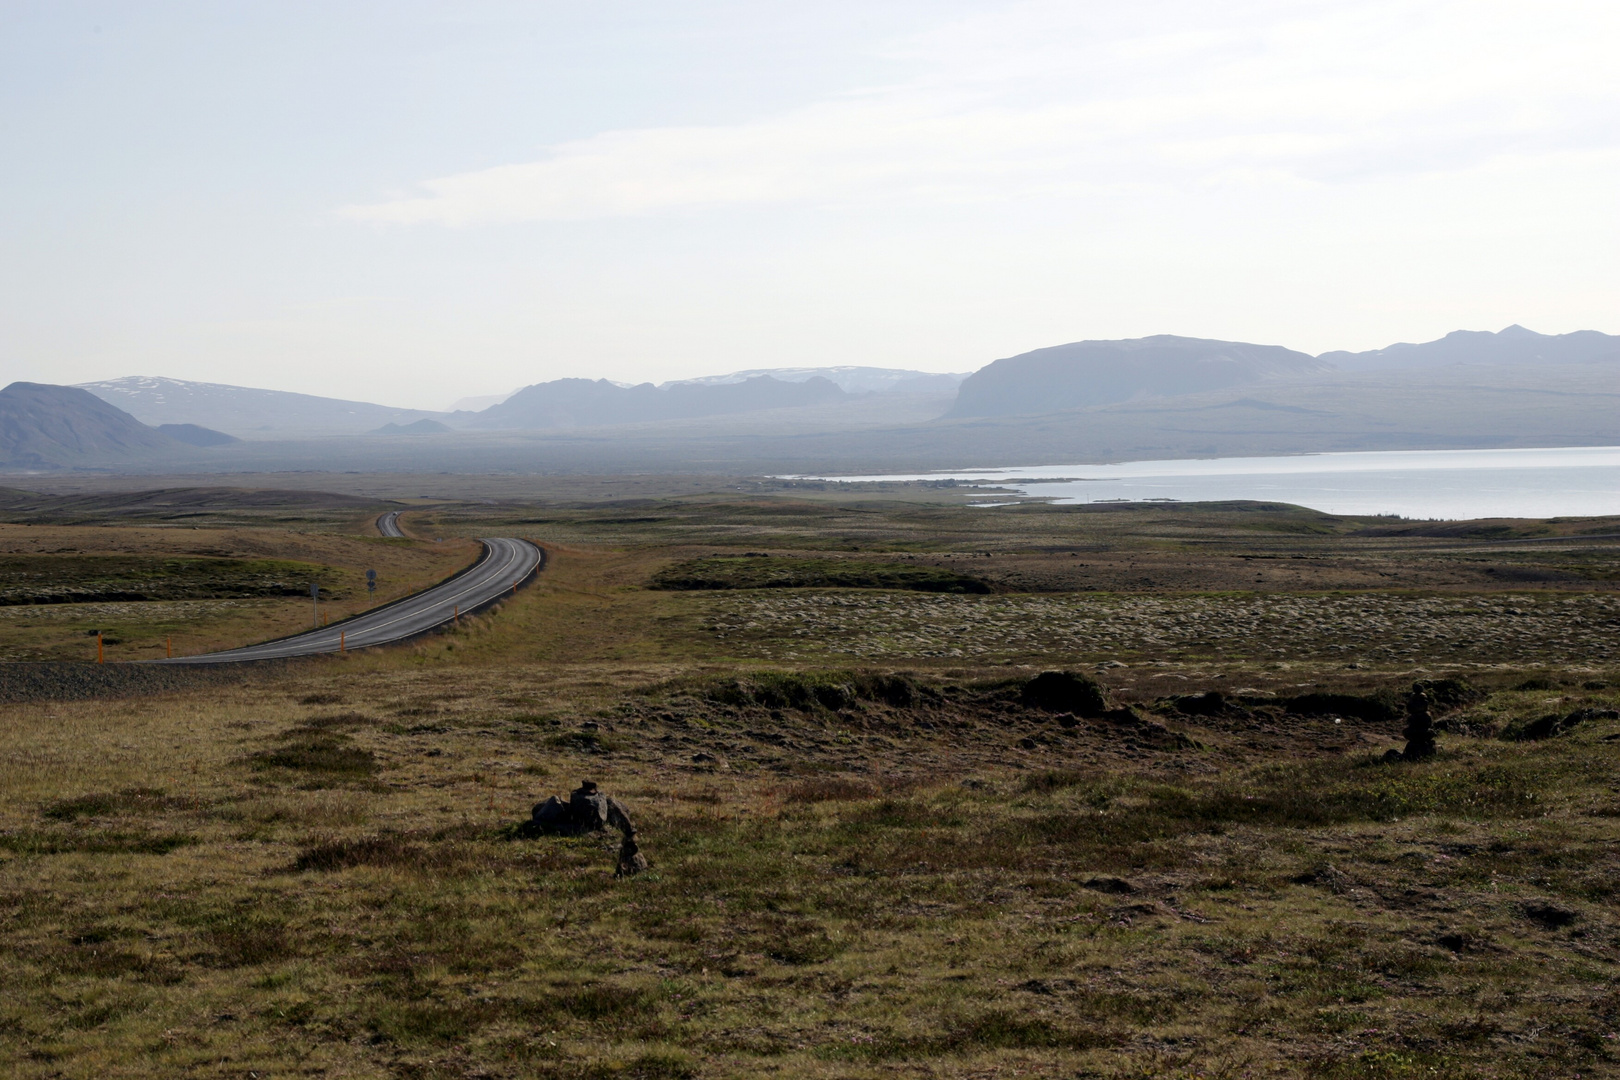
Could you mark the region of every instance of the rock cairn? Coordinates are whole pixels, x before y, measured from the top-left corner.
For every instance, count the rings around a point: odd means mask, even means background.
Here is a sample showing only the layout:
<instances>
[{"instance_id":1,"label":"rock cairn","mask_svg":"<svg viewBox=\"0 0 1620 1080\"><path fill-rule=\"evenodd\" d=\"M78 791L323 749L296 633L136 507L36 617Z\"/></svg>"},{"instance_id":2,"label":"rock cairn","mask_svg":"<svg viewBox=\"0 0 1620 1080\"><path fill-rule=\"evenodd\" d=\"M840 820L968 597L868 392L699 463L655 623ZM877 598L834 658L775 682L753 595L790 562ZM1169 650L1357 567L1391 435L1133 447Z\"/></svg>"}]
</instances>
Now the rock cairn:
<instances>
[{"instance_id":1,"label":"rock cairn","mask_svg":"<svg viewBox=\"0 0 1620 1080\"><path fill-rule=\"evenodd\" d=\"M531 819L524 831L531 835L554 835L577 836L617 829L622 837L615 877L631 876L648 868L648 864L636 841L637 832L622 804L601 792L595 782L583 779L579 788L571 792L566 803L554 795L533 807Z\"/></svg>"},{"instance_id":2,"label":"rock cairn","mask_svg":"<svg viewBox=\"0 0 1620 1080\"><path fill-rule=\"evenodd\" d=\"M1437 753L1433 721L1430 709L1429 697L1421 685L1415 684L1406 702L1407 720L1403 735L1408 740L1401 756L1406 760L1412 761L1430 757Z\"/></svg>"}]
</instances>

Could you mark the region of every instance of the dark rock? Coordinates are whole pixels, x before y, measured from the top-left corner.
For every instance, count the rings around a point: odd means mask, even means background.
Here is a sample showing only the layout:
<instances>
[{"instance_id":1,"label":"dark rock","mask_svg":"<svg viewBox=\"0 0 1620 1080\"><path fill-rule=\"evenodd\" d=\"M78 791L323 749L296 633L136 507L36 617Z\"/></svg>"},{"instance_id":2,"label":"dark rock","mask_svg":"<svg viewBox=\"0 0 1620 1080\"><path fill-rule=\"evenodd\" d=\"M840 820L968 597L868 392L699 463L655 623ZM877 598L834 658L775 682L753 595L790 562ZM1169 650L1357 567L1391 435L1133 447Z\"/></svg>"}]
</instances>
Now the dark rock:
<instances>
[{"instance_id":1,"label":"dark rock","mask_svg":"<svg viewBox=\"0 0 1620 1080\"><path fill-rule=\"evenodd\" d=\"M1025 706L1055 713L1069 713L1084 717L1104 716L1110 708L1101 685L1088 677L1070 672L1048 671L1037 675L1024 685L1020 699Z\"/></svg>"},{"instance_id":2,"label":"dark rock","mask_svg":"<svg viewBox=\"0 0 1620 1080\"><path fill-rule=\"evenodd\" d=\"M1204 693L1185 695L1175 695L1168 699L1173 708L1186 715L1195 716L1220 716L1229 710L1231 704L1220 691L1209 691Z\"/></svg>"},{"instance_id":3,"label":"dark rock","mask_svg":"<svg viewBox=\"0 0 1620 1080\"><path fill-rule=\"evenodd\" d=\"M648 869L648 863L645 857L641 854L632 831L625 835L622 842L614 877L624 877L633 876Z\"/></svg>"},{"instance_id":4,"label":"dark rock","mask_svg":"<svg viewBox=\"0 0 1620 1080\"><path fill-rule=\"evenodd\" d=\"M1404 757L1401 751L1391 748L1385 752L1382 756L1381 760L1387 763L1403 761Z\"/></svg>"},{"instance_id":5,"label":"dark rock","mask_svg":"<svg viewBox=\"0 0 1620 1080\"><path fill-rule=\"evenodd\" d=\"M1574 923L1578 918L1578 913L1544 901L1531 901L1523 903L1520 907L1521 912L1525 917L1546 929L1558 929Z\"/></svg>"},{"instance_id":6,"label":"dark rock","mask_svg":"<svg viewBox=\"0 0 1620 1080\"><path fill-rule=\"evenodd\" d=\"M1118 895L1131 894L1137 892L1137 887L1126 879L1110 876L1096 876L1083 883L1085 888L1101 892Z\"/></svg>"}]
</instances>

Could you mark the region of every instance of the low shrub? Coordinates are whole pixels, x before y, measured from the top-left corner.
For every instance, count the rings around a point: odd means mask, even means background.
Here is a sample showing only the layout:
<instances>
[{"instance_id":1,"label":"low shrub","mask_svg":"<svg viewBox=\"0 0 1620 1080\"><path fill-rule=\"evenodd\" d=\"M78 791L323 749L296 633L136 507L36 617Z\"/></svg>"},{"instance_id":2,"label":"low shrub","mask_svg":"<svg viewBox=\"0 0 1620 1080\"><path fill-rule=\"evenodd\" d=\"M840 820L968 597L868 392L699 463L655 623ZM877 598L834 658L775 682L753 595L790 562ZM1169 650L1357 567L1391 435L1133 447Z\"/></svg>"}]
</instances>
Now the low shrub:
<instances>
[{"instance_id":1,"label":"low shrub","mask_svg":"<svg viewBox=\"0 0 1620 1080\"><path fill-rule=\"evenodd\" d=\"M840 777L803 779L784 790L783 795L784 801L806 803L837 801L852 801L876 798L879 794L878 788L868 783Z\"/></svg>"},{"instance_id":2,"label":"low shrub","mask_svg":"<svg viewBox=\"0 0 1620 1080\"><path fill-rule=\"evenodd\" d=\"M252 764L256 769L301 771L343 777L367 777L376 772L378 767L374 754L369 750L348 745L345 737L307 729L297 729L289 733L282 747L252 755Z\"/></svg>"},{"instance_id":3,"label":"low shrub","mask_svg":"<svg viewBox=\"0 0 1620 1080\"><path fill-rule=\"evenodd\" d=\"M200 804L197 799L168 795L161 789L138 787L121 790L115 793L91 793L50 803L43 811L43 817L60 821L72 821L88 817L104 817L122 814L150 814L197 808Z\"/></svg>"},{"instance_id":4,"label":"low shrub","mask_svg":"<svg viewBox=\"0 0 1620 1080\"><path fill-rule=\"evenodd\" d=\"M795 558L773 558L766 556L728 556L688 561L665 569L654 577L651 588L665 590L712 590L813 588L891 589L960 594L986 594L992 591L988 582L953 570L933 566L875 562L856 559Z\"/></svg>"}]
</instances>

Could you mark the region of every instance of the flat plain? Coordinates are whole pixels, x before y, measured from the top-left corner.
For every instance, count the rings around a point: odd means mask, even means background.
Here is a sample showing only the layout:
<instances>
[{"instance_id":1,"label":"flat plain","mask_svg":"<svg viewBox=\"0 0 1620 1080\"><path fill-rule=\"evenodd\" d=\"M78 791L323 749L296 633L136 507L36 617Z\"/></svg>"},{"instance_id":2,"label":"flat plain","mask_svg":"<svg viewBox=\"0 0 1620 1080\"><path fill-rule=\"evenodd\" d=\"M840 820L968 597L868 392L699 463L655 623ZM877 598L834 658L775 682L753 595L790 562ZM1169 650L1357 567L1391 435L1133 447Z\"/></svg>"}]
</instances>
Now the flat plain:
<instances>
[{"instance_id":1,"label":"flat plain","mask_svg":"<svg viewBox=\"0 0 1620 1080\"><path fill-rule=\"evenodd\" d=\"M1339 518L1272 504L966 508L960 494L928 487L580 480L488 483L474 501L420 500L404 516L413 541L377 540L369 522L386 505L281 493L280 523L220 495L202 528L129 513L130 499L79 492L71 512L17 499L0 534L13 596L0 610L9 655L69 656L82 620L46 625L68 589L143 592L115 603L132 658L185 625L196 649L273 636L271 622L206 606L262 603L290 626L308 613L307 598L196 595L274 586L293 561L352 597L361 568L384 558L399 589L453 572L477 535L528 535L547 546L551 562L533 587L451 632L362 655L149 680L125 665L6 664L0 831L0 1052L14 1076L809 1077L1564 1077L1614 1074L1620 1030L1620 780L1620 521L1447 522ZM590 777L629 807L652 869L616 880L609 840L518 837L531 804ZM1441 752L1427 761L1392 761L1415 682L1434 703Z\"/></svg>"}]
</instances>

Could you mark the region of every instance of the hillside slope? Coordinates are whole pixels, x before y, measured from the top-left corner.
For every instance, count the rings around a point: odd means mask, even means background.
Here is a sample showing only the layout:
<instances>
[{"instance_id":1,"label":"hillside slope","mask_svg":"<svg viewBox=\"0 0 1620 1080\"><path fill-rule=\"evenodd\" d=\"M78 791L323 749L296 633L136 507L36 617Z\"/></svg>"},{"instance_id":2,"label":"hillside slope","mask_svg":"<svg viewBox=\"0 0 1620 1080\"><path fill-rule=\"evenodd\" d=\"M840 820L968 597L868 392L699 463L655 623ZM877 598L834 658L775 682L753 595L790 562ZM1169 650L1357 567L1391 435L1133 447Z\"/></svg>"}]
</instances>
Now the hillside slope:
<instances>
[{"instance_id":1,"label":"hillside slope","mask_svg":"<svg viewBox=\"0 0 1620 1080\"><path fill-rule=\"evenodd\" d=\"M1078 408L1099 406L1146 397L1164 397L1222 389L1280 377L1310 377L1330 371L1330 366L1306 354L1280 347L1163 335L1135 339L1078 342L1037 350L992 362L963 381L950 417L972 417L1046 414Z\"/></svg>"},{"instance_id":2,"label":"hillside slope","mask_svg":"<svg viewBox=\"0 0 1620 1080\"><path fill-rule=\"evenodd\" d=\"M190 447L153 429L87 391L73 387L15 381L0 391L0 464L16 468L51 469L91 464L139 462L186 457Z\"/></svg>"},{"instance_id":3,"label":"hillside slope","mask_svg":"<svg viewBox=\"0 0 1620 1080\"><path fill-rule=\"evenodd\" d=\"M476 415L469 426L486 429L537 430L631 424L724 415L815 405L840 400L846 396L838 386L821 376L791 383L768 376L756 376L739 382L717 383L679 383L656 387L648 382L627 388L605 380L561 379L526 387L503 402Z\"/></svg>"},{"instance_id":4,"label":"hillside slope","mask_svg":"<svg viewBox=\"0 0 1620 1080\"><path fill-rule=\"evenodd\" d=\"M192 424L248 439L275 439L329 435L361 434L391 423L406 425L421 419L442 419L449 414L407 409L305 394L147 376L134 376L83 384L79 387L124 410L145 424Z\"/></svg>"}]
</instances>

